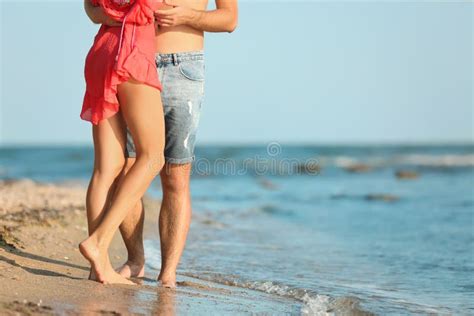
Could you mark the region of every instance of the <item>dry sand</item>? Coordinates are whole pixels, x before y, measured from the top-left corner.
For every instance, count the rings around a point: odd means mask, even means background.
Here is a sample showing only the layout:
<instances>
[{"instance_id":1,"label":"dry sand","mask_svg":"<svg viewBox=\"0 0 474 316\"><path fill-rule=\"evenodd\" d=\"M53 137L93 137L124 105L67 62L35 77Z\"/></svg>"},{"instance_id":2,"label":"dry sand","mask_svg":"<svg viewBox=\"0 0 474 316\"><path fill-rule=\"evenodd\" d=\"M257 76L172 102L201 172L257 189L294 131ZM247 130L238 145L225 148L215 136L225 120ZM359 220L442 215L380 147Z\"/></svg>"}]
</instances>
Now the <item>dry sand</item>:
<instances>
[{"instance_id":1,"label":"dry sand","mask_svg":"<svg viewBox=\"0 0 474 316\"><path fill-rule=\"evenodd\" d=\"M135 280L142 285L131 286L123 285L104 285L88 280L88 263L81 257L76 245L87 236L84 202L86 189L78 185L60 185L36 183L30 180L8 180L0 182L0 315L21 315L42 314L51 315L138 314L142 315L205 314L264 312L272 314L299 312L299 304L290 300L272 297L266 294L228 286L213 284L180 276L178 289L174 290L160 288L156 284L157 271L147 271L144 280ZM160 202L145 198L146 212L145 239L158 238L156 220ZM126 259L126 252L117 233L110 249L110 256L114 266L119 266Z\"/></svg>"}]
</instances>

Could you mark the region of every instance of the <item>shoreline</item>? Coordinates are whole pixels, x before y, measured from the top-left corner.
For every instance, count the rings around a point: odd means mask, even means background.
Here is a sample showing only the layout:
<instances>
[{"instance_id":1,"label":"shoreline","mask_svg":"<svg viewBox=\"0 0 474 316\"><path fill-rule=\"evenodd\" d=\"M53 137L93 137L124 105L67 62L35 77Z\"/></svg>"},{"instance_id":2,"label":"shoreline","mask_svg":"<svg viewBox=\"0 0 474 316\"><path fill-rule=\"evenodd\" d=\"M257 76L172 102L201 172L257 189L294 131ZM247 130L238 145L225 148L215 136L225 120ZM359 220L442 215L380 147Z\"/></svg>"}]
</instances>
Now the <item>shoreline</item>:
<instances>
[{"instance_id":1,"label":"shoreline","mask_svg":"<svg viewBox=\"0 0 474 316\"><path fill-rule=\"evenodd\" d=\"M233 312L281 311L291 314L311 314L330 313L352 315L356 309L378 314L391 313L462 313L473 308L470 298L472 285L469 281L469 268L472 262L469 250L472 240L471 222L474 200L470 191L474 169L473 148L397 149L368 148L363 150L348 148L324 149L296 147L283 153L299 162L318 156L322 172L312 166L297 165L299 173L262 175L250 172L242 176L217 171L204 174L193 174L192 187L194 212L189 237L178 272L178 281L183 281L172 305L179 311L204 311L211 302L227 314ZM81 266L72 272L80 279L74 282L72 292L88 291L88 286L80 284L87 275L87 262L80 257L73 257L78 243L86 236L84 205L84 194L92 162L90 153L83 149L62 148L41 150L26 148L22 150L4 150L1 159L0 176L0 229L4 242L0 255L17 261L10 262L0 259L0 278L7 288L5 296L0 298L12 310L24 305L11 305L16 301L37 304L36 296L46 305L46 299L41 295L34 296L23 290L30 286L27 281L16 296L10 294L14 282L16 262L28 269L43 269L51 279L53 272L61 273L54 264L42 268L36 260L20 260L10 250L8 243L24 246L23 252ZM147 276L142 287L138 287L122 298L127 307L135 311L138 304L147 305L139 310L150 312L160 298L155 280L161 266L157 219L159 202L154 200L146 210L145 248ZM226 156L238 165L245 162L246 157L259 157L266 148L242 148L233 150L226 148L206 148L199 154L213 163ZM67 304L72 310L81 308L62 292L48 306ZM237 307L238 289L253 290L246 297L254 297ZM161 199L161 184L157 181L150 186L149 197ZM207 299L209 293L218 293L221 285L232 286L217 298ZM264 308L257 301L273 302L282 298L290 300ZM126 254L118 237L118 257ZM236 304L224 311L223 304L230 301ZM22 278L37 278L34 273L25 273ZM429 293L423 291L432 275ZM118 266L126 260L112 258ZM45 183L20 180L28 177ZM104 308L114 309L115 305L109 302ZM53 279L64 282L59 275ZM201 286L200 280L210 283ZM57 283L49 282L49 288Z\"/></svg>"},{"instance_id":2,"label":"shoreline","mask_svg":"<svg viewBox=\"0 0 474 316\"><path fill-rule=\"evenodd\" d=\"M0 289L0 314L5 315L32 314L47 315L118 314L122 315L135 314L149 314L172 315L176 313L251 313L256 312L279 313L299 313L301 306L300 302L246 289L213 283L189 277L178 275L178 286L176 290L157 287L156 278L159 272L146 267L145 276L138 285L104 285L88 280L88 263L80 254L76 245L87 236L87 227L84 204L85 198L85 187L71 184L62 185L36 182L26 179L0 181L0 277L3 285ZM160 201L144 198L146 209L144 239L158 239L157 221ZM116 233L109 252L113 266L118 266L126 260L126 252L119 235Z\"/></svg>"}]
</instances>

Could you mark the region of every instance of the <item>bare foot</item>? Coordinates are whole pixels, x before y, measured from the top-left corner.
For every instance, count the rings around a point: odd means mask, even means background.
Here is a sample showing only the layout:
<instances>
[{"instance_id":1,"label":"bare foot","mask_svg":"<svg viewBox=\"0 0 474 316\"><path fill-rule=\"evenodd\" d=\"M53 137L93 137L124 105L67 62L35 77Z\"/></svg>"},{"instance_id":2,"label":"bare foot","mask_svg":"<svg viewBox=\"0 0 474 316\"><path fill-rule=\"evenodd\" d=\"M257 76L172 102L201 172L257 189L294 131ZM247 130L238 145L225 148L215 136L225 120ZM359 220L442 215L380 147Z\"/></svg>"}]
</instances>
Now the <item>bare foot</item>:
<instances>
[{"instance_id":1,"label":"bare foot","mask_svg":"<svg viewBox=\"0 0 474 316\"><path fill-rule=\"evenodd\" d=\"M169 276L161 276L161 274L158 278L158 282L162 287L169 288L176 288L176 279L175 275Z\"/></svg>"},{"instance_id":2,"label":"bare foot","mask_svg":"<svg viewBox=\"0 0 474 316\"><path fill-rule=\"evenodd\" d=\"M90 267L90 271L88 279L94 281L100 282L97 277L93 269L91 268ZM106 263L110 265L110 261L107 260L108 263ZM108 257L107 258L108 260Z\"/></svg>"},{"instance_id":3,"label":"bare foot","mask_svg":"<svg viewBox=\"0 0 474 316\"><path fill-rule=\"evenodd\" d=\"M135 278L140 278L144 277L144 264L137 264L130 261L127 261L127 262L117 269L116 270L120 275L126 278L137 277Z\"/></svg>"},{"instance_id":4,"label":"bare foot","mask_svg":"<svg viewBox=\"0 0 474 316\"><path fill-rule=\"evenodd\" d=\"M89 276L88 279L91 280L95 281L99 281L96 276L92 268L91 268L89 272Z\"/></svg>"},{"instance_id":5,"label":"bare foot","mask_svg":"<svg viewBox=\"0 0 474 316\"><path fill-rule=\"evenodd\" d=\"M135 285L137 284L125 278L119 274L111 267L108 269L106 273L106 277L107 281L106 280L105 284L120 284Z\"/></svg>"},{"instance_id":6,"label":"bare foot","mask_svg":"<svg viewBox=\"0 0 474 316\"><path fill-rule=\"evenodd\" d=\"M82 255L90 262L91 266L91 271L90 278L94 274L97 281L101 282L105 282L105 279L103 273L105 269L105 260L100 260L100 253L99 249L96 244L92 241L90 237L85 240L79 244L79 249Z\"/></svg>"},{"instance_id":7,"label":"bare foot","mask_svg":"<svg viewBox=\"0 0 474 316\"><path fill-rule=\"evenodd\" d=\"M163 287L165 288L169 288L172 289L176 288L176 282L166 282L159 280L158 279L158 284Z\"/></svg>"},{"instance_id":8,"label":"bare foot","mask_svg":"<svg viewBox=\"0 0 474 316\"><path fill-rule=\"evenodd\" d=\"M134 285L134 283L115 272L111 266L106 253L104 254L100 250L96 243L90 237L79 244L79 249L81 253L90 263L92 272L90 276L91 278L95 273L95 280L104 284L125 284Z\"/></svg>"}]
</instances>

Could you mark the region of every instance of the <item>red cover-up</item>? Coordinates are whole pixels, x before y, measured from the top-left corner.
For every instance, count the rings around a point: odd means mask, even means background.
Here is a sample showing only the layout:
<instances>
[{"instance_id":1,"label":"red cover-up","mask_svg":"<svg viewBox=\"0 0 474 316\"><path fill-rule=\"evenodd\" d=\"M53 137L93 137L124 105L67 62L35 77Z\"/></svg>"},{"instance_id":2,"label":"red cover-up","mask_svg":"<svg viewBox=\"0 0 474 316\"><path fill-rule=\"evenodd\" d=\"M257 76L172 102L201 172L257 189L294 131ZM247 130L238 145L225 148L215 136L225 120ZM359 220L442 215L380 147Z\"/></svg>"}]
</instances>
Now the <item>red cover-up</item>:
<instances>
[{"instance_id":1,"label":"red cover-up","mask_svg":"<svg viewBox=\"0 0 474 316\"><path fill-rule=\"evenodd\" d=\"M117 86L131 78L143 83L161 90L161 85L159 81L155 63L155 41L154 12L162 1L156 0L91 0L92 5L100 5L107 15L118 21L122 21L122 26L114 27L102 25L86 58L85 69L86 90L80 117L97 125L102 120L110 117L119 111L119 103L117 97Z\"/></svg>"}]
</instances>

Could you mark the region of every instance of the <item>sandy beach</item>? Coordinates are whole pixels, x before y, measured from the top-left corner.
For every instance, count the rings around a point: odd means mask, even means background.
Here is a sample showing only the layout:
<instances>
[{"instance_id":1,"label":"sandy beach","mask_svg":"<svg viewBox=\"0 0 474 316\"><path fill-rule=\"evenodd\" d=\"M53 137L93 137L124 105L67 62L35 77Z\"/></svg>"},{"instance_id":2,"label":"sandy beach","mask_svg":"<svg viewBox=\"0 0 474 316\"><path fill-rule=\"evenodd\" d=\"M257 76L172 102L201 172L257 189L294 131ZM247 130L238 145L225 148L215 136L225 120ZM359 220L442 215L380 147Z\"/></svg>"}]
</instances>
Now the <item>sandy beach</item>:
<instances>
[{"instance_id":1,"label":"sandy beach","mask_svg":"<svg viewBox=\"0 0 474 316\"><path fill-rule=\"evenodd\" d=\"M299 313L300 307L296 301L283 298L275 298L263 293L229 286L213 284L183 276L178 276L179 285L176 290L165 289L158 287L155 281L158 271L147 271L144 279L134 281L141 284L135 286L117 285L104 285L87 280L88 272L88 265L77 250L77 245L87 234L87 229L84 204L85 189L78 185L70 184L58 185L37 183L30 180L8 180L0 182L0 277L2 286L0 288L0 315L24 315L37 314L52 315L135 314L172 315L176 313L195 314L256 312L283 313ZM145 238L157 238L156 222L160 202L149 198L145 200L146 210ZM110 256L114 266L119 266L126 258L126 252L117 233L110 249Z\"/></svg>"},{"instance_id":2,"label":"sandy beach","mask_svg":"<svg viewBox=\"0 0 474 316\"><path fill-rule=\"evenodd\" d=\"M192 180L193 216L185 250L178 271L178 286L176 290L165 290L155 282L162 264L157 224L162 187L159 180L152 183L145 198L145 277L134 286L103 285L87 280L89 266L77 250L77 244L87 236L85 206L85 194L93 156L91 147L5 148L0 153L0 290L0 315L52 314L57 315L131 314L146 315L227 315L231 314L310 315L430 314L463 315L472 311L472 218L473 213L472 182L474 171L473 147L469 145L453 147L436 146L414 147L293 147L282 159L308 160L316 156L320 169L303 169L298 165L298 172L258 176L255 170L243 175L220 173L218 169L210 173L195 173ZM217 148L205 146L199 154L215 166L221 157L228 157L238 166L245 166L246 157L265 156L265 147ZM116 268L126 260L125 248L118 233L110 250L110 258Z\"/></svg>"}]
</instances>

